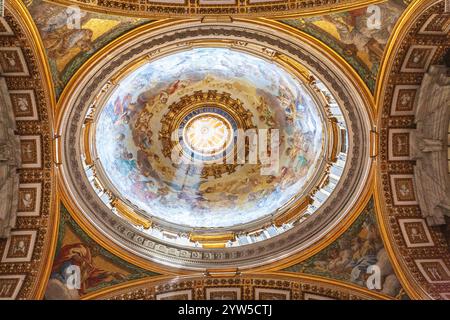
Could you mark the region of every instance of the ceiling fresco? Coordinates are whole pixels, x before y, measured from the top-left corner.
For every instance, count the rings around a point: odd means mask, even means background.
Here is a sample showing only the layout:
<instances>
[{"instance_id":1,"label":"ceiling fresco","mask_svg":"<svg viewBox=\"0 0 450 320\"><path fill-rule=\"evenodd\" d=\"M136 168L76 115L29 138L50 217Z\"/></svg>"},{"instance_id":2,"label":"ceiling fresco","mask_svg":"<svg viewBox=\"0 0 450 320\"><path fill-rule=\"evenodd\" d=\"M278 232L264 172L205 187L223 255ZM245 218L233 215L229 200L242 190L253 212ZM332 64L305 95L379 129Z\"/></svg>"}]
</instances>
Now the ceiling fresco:
<instances>
[{"instance_id":1,"label":"ceiling fresco","mask_svg":"<svg viewBox=\"0 0 450 320\"><path fill-rule=\"evenodd\" d=\"M318 39L327 45L345 59L356 71L364 81L370 90L374 92L377 77L379 69L387 43L396 23L410 1L398 0L389 0L389 1L377 4L376 6L369 6L343 12L307 17L280 20L281 22L298 29Z\"/></svg>"},{"instance_id":2,"label":"ceiling fresco","mask_svg":"<svg viewBox=\"0 0 450 320\"><path fill-rule=\"evenodd\" d=\"M41 0L25 1L32 17L40 33L44 46L46 49L54 83L56 95L59 96L67 83L81 65L87 61L91 56L116 38L137 27L149 22L151 20L140 18L130 18L86 11L81 9L77 10L63 5L57 5Z\"/></svg>"},{"instance_id":3,"label":"ceiling fresco","mask_svg":"<svg viewBox=\"0 0 450 320\"><path fill-rule=\"evenodd\" d=\"M73 219L63 204L61 202L60 207L60 218L57 247L52 266L50 278L48 282L45 294L45 299L50 300L77 300L87 294L113 285L146 277L151 277L159 275L154 272L142 269L123 260L112 254L99 245L82 230ZM73 273L74 267L78 267L81 275L77 287L75 282L72 289L65 284L71 281L70 277Z\"/></svg>"},{"instance_id":4,"label":"ceiling fresco","mask_svg":"<svg viewBox=\"0 0 450 320\"><path fill-rule=\"evenodd\" d=\"M200 48L174 54L154 61L140 68L123 80L107 102L96 121L95 146L99 160L112 184L116 186L122 196L149 214L170 222L195 227L227 227L246 223L268 215L282 207L295 196L301 197L308 182L318 170L324 142L322 120L316 103L300 81L275 64L245 53L219 48ZM259 155L253 164L248 155L242 165L203 153L221 144L215 152L222 157L228 144L225 131L235 134L238 128L243 130L279 130L275 152L279 152L279 163L265 162ZM172 124L171 112L177 112L169 106L193 92L207 92L212 91L225 93L245 106L234 116L227 114L237 109L224 100L202 103L182 117L180 125L173 128L164 125L165 121ZM188 154L186 161L176 159L167 139L162 138L167 131L171 136L172 130L187 135L183 145L193 151L181 151ZM209 166L226 167L224 172L207 170ZM215 126L213 133L203 124L212 122ZM269 149L273 145L260 145L258 150ZM203 148L196 151L191 147L199 146ZM203 128L206 132L194 132ZM198 158L189 158L193 154Z\"/></svg>"},{"instance_id":5,"label":"ceiling fresco","mask_svg":"<svg viewBox=\"0 0 450 320\"><path fill-rule=\"evenodd\" d=\"M377 291L399 299L405 299L407 296L398 279L392 267L388 254L385 249L380 233L376 217L373 198L371 198L367 205L356 220L346 231L346 232L319 253L304 261L284 269L282 271L311 274L348 282L363 287L367 287L367 280L374 270L368 270L369 266L377 266L381 274L381 285Z\"/></svg>"}]
</instances>

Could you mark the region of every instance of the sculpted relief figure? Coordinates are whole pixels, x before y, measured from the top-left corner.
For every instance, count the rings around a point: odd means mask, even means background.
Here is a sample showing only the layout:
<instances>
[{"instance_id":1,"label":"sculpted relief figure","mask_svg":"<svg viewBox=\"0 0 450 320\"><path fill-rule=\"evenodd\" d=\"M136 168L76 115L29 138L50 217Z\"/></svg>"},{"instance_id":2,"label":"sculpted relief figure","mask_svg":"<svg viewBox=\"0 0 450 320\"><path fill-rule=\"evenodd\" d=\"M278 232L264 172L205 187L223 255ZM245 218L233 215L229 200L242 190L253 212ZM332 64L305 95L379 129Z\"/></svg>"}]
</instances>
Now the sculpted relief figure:
<instances>
[{"instance_id":1,"label":"sculpted relief figure","mask_svg":"<svg viewBox=\"0 0 450 320\"><path fill-rule=\"evenodd\" d=\"M450 180L448 172L447 155L447 144L450 113L450 77L448 77L448 68L444 66L431 66L429 72L425 75L421 86L417 103L416 114L416 129L411 132L411 147L412 157L416 159L415 176L417 191L417 195L421 209L422 214L427 220L428 224L432 226L445 224L445 215L450 216Z\"/></svg>"},{"instance_id":2,"label":"sculpted relief figure","mask_svg":"<svg viewBox=\"0 0 450 320\"><path fill-rule=\"evenodd\" d=\"M15 133L15 123L12 106L4 79L0 77L0 238L5 238L9 236L11 230L15 225L18 202L19 176L17 170L20 166L21 161L20 156L20 142L19 138Z\"/></svg>"}]
</instances>

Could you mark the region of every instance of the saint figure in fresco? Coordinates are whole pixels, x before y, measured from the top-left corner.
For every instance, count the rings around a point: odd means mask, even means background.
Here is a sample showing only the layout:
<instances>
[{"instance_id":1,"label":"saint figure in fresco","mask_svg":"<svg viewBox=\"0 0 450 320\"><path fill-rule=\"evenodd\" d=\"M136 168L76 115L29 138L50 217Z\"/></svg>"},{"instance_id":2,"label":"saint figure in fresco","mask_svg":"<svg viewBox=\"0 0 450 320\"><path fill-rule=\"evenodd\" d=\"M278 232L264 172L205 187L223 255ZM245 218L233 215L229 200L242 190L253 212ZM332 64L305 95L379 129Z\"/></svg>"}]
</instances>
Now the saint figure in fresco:
<instances>
[{"instance_id":1,"label":"saint figure in fresco","mask_svg":"<svg viewBox=\"0 0 450 320\"><path fill-rule=\"evenodd\" d=\"M103 282L110 282L116 280L124 279L124 275L116 272L112 272L96 267L89 247L82 243L74 243L62 247L54 262L50 279L46 294L46 299L74 299L86 293L88 289L96 286ZM79 274L74 274L79 271Z\"/></svg>"}]
</instances>

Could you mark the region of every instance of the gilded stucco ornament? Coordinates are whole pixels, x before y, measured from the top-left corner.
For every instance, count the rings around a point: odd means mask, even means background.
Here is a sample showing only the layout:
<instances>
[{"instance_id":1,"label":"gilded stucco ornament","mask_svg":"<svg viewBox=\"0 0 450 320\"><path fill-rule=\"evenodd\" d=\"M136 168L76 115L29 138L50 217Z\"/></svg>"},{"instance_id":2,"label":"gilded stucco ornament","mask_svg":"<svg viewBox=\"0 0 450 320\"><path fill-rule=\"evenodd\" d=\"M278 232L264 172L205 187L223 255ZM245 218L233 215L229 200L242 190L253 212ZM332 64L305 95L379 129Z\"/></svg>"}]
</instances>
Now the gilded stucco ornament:
<instances>
[{"instance_id":1,"label":"gilded stucco ornament","mask_svg":"<svg viewBox=\"0 0 450 320\"><path fill-rule=\"evenodd\" d=\"M447 198L443 195L448 187L444 171L445 149L439 151L448 122L448 112L443 101L447 100L446 77L445 72L436 72L445 66L445 54L450 46L448 34L450 30L448 8L445 1L414 1L404 14L397 27L386 50L384 62L379 77L376 98L378 109L379 147L379 157L377 169L375 196L380 227L390 257L402 283L410 296L415 299L449 299L448 291L449 279L449 252L447 243L443 241L445 234L438 228L429 226L437 223L442 223L448 207ZM430 172L438 169L441 173L430 179ZM434 93L432 88L442 86ZM424 158L428 158L425 169ZM422 138L429 139L425 144ZM436 78L430 82L430 77Z\"/></svg>"},{"instance_id":2,"label":"gilded stucco ornament","mask_svg":"<svg viewBox=\"0 0 450 320\"><path fill-rule=\"evenodd\" d=\"M18 169L20 168L21 163L20 144L20 140L16 130L15 118L13 113L13 109L5 79L2 76L2 71L0 66L0 238L6 238L10 236L11 230L15 227L16 223L18 205L19 179Z\"/></svg>"}]
</instances>

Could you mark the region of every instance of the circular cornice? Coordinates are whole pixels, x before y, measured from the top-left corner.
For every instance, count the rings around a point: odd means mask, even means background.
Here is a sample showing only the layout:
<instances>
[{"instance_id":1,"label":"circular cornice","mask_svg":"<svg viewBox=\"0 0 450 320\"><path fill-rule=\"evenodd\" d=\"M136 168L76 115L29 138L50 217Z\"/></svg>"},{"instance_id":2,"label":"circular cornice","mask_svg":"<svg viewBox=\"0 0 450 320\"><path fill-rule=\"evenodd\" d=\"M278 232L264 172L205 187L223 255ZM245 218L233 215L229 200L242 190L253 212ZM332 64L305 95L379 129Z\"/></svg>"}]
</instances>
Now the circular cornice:
<instances>
[{"instance_id":1,"label":"circular cornice","mask_svg":"<svg viewBox=\"0 0 450 320\"><path fill-rule=\"evenodd\" d=\"M341 70L349 70L333 53L299 32L289 32L289 27L280 32L279 24L266 21L236 21L231 24L205 23L190 20L175 24L170 21L154 24L154 29L149 26L121 39L98 54L82 68L63 94L59 104L60 110L58 125L61 142L59 146L62 177L60 181L62 189L76 219L92 235L123 257L142 265L152 266L151 261L165 265L170 268L181 268L188 270L223 269L234 267L250 269L273 263L312 251L326 239L334 238L338 235L339 225L347 223L357 214L356 210L367 194L372 162L371 155L372 106L370 97L358 86L360 79L354 77L354 73ZM281 56L301 63L306 68L305 75L310 70L327 86L343 108L343 112L348 124L349 148L346 167L336 190L318 211L331 213L326 215L318 214L279 236L257 243L237 248L227 248L222 250L191 248L172 246L147 238L137 230L131 230L122 220L108 214L108 210L90 192L77 158L80 153L77 141L83 121L83 115L95 100L95 93L100 91L108 81L115 83L121 78L109 80L110 73L135 60L143 61L160 53L162 48L172 43L179 47L191 47L199 40L203 45L216 42L218 38L224 44L247 48L257 45L271 59ZM98 229L109 230L106 234ZM77 202L72 199L85 199ZM125 253L121 246L127 247Z\"/></svg>"}]
</instances>

